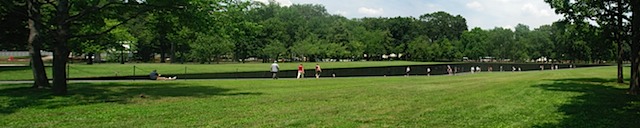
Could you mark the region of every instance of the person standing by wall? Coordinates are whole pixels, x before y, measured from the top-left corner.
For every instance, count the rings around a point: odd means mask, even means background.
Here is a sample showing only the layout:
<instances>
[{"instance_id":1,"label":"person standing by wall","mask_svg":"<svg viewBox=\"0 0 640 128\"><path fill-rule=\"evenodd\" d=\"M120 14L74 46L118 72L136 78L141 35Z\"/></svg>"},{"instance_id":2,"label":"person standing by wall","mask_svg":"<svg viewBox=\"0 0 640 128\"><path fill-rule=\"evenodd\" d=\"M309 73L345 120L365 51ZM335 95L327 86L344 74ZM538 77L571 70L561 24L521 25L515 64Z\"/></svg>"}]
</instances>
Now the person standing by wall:
<instances>
[{"instance_id":1,"label":"person standing by wall","mask_svg":"<svg viewBox=\"0 0 640 128\"><path fill-rule=\"evenodd\" d=\"M316 74L315 75L317 80L320 76L321 71L322 72L321 66L320 68L319 64L316 64L315 68L315 72Z\"/></svg>"},{"instance_id":2,"label":"person standing by wall","mask_svg":"<svg viewBox=\"0 0 640 128\"><path fill-rule=\"evenodd\" d=\"M406 69L406 76L408 77L410 74L409 73L411 70L409 66L407 66Z\"/></svg>"},{"instance_id":3,"label":"person standing by wall","mask_svg":"<svg viewBox=\"0 0 640 128\"><path fill-rule=\"evenodd\" d=\"M271 71L273 80L274 79L278 79L277 74L279 70L279 64L278 66L277 61L273 61L275 62L271 65Z\"/></svg>"},{"instance_id":4,"label":"person standing by wall","mask_svg":"<svg viewBox=\"0 0 640 128\"><path fill-rule=\"evenodd\" d=\"M298 72L297 79L304 78L304 71L303 64L299 64L298 68Z\"/></svg>"},{"instance_id":5,"label":"person standing by wall","mask_svg":"<svg viewBox=\"0 0 640 128\"><path fill-rule=\"evenodd\" d=\"M473 66L471 66L470 71L472 74L474 73L475 69L475 67Z\"/></svg>"}]
</instances>

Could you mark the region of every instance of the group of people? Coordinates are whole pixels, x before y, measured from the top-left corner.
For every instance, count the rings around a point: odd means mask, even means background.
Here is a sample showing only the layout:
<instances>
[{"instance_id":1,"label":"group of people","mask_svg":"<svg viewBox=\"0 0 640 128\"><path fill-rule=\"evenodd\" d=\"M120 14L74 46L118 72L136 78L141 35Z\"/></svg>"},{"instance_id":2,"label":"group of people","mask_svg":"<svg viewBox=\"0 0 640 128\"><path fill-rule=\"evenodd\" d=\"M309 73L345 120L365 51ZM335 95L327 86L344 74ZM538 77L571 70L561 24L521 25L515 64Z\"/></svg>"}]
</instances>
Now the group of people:
<instances>
[{"instance_id":1,"label":"group of people","mask_svg":"<svg viewBox=\"0 0 640 128\"><path fill-rule=\"evenodd\" d=\"M170 77L163 77L156 71L158 70L153 70L149 75L150 79L153 80L176 80L178 76ZM277 73L281 70L277 62L276 60L272 65L271 63L271 68L270 72L272 73L272 78L274 79L278 79ZM304 64L299 64L298 67L296 79L304 78L305 72L303 65ZM319 64L316 64L315 69L315 77L319 79L321 72L322 74L322 69ZM449 75L453 75L457 70L459 68L453 68L449 65L447 65L447 72ZM483 70L478 66L472 66L470 72L471 70L471 73L477 72L481 72ZM407 66L405 71L406 75L404 76L409 76L411 71L411 67ZM520 71L523 70L519 67L512 66L512 71ZM426 67L427 76L431 76L430 75L432 71L430 67ZM555 70L559 69L558 65L552 65L550 69ZM490 65L487 70L487 71L491 72L493 69ZM544 65L540 65L540 69L544 71ZM500 71L503 71L503 66L500 66ZM568 67L572 68L575 66L571 65ZM335 77L335 74L333 74L333 77Z\"/></svg>"},{"instance_id":2,"label":"group of people","mask_svg":"<svg viewBox=\"0 0 640 128\"><path fill-rule=\"evenodd\" d=\"M449 65L447 65L447 72L449 75L453 75L455 71L456 73L457 71L457 69L451 68L451 66ZM411 68L412 67L407 66L406 69L406 75L404 76L410 76ZM431 72L432 72L431 67L427 67L426 70L427 76L430 76Z\"/></svg>"},{"instance_id":3,"label":"group of people","mask_svg":"<svg viewBox=\"0 0 640 128\"><path fill-rule=\"evenodd\" d=\"M270 71L272 74L272 78L274 79L278 79L277 73L279 72L280 68L276 61L273 61L275 62L271 65L271 69ZM303 65L304 64L299 64L298 67L296 79L304 78L305 72ZM322 69L319 64L316 64L315 69L315 75L316 79L319 78L322 71ZM335 75L334 76L335 78Z\"/></svg>"},{"instance_id":4,"label":"group of people","mask_svg":"<svg viewBox=\"0 0 640 128\"><path fill-rule=\"evenodd\" d=\"M550 68L552 70L558 70L559 69L558 65L551 65ZM540 69L543 70L545 69L544 65L540 65ZM573 65L570 65L570 69L572 66Z\"/></svg>"}]
</instances>

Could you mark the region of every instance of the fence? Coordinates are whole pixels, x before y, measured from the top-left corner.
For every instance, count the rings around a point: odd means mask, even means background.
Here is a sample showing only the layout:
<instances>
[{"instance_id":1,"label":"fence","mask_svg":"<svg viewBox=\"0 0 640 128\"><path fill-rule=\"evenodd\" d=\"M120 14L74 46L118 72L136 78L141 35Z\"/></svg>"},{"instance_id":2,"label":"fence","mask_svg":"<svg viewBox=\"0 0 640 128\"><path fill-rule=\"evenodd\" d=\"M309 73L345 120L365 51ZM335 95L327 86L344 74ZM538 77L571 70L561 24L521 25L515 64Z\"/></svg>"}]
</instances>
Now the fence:
<instances>
[{"instance_id":1,"label":"fence","mask_svg":"<svg viewBox=\"0 0 640 128\"><path fill-rule=\"evenodd\" d=\"M16 57L21 56L30 56L28 51L0 51L0 56L12 56ZM54 54L51 52L41 51L41 54L44 55L52 56Z\"/></svg>"}]
</instances>

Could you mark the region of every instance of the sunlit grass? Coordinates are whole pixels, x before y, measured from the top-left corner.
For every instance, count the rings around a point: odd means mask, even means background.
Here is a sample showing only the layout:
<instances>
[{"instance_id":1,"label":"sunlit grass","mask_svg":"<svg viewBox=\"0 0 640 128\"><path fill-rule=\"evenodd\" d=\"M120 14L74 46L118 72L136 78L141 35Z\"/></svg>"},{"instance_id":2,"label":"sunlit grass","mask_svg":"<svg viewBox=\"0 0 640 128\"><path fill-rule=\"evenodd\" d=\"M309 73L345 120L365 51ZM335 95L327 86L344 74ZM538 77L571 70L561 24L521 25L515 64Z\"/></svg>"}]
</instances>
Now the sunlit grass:
<instances>
[{"instance_id":1,"label":"sunlit grass","mask_svg":"<svg viewBox=\"0 0 640 128\"><path fill-rule=\"evenodd\" d=\"M127 76L140 75L145 75L155 69L162 74L182 74L205 73L241 72L262 71L269 71L271 63L236 63L214 64L164 64L138 63L116 64L112 63L106 64L96 64L90 65L79 63L68 65L69 77L74 78L85 77L108 76ZM421 62L399 61L370 61L366 62L322 62L318 63L325 69L336 68L373 67L380 66L394 66L407 65L430 64L440 64L437 62ZM10 68L1 68L0 73L0 80L28 80L33 79L33 74L30 67L14 67ZM281 70L296 70L299 63L279 63ZM313 69L316 63L302 63L306 69ZM50 79L52 76L51 67L47 67L46 70Z\"/></svg>"},{"instance_id":2,"label":"sunlit grass","mask_svg":"<svg viewBox=\"0 0 640 128\"><path fill-rule=\"evenodd\" d=\"M593 68L547 71L515 72L487 72L454 76L382 77L305 79L301 80L289 79L272 80L268 79L246 80L153 81L86 83L71 83L69 96L51 96L48 91L27 89L30 84L0 85L0 127L634 127L640 125L640 99L636 96L625 95L627 85L619 85L615 83L615 67L598 67Z\"/></svg>"}]
</instances>

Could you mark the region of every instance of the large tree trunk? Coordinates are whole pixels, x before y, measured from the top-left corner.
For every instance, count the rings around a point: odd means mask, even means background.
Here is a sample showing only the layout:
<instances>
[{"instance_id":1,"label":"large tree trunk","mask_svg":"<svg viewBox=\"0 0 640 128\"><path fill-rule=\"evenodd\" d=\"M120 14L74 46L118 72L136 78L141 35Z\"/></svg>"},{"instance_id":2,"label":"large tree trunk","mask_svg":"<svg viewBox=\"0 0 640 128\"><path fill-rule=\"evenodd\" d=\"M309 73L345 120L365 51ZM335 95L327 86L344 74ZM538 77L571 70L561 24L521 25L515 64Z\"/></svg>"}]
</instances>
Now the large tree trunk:
<instances>
[{"instance_id":1,"label":"large tree trunk","mask_svg":"<svg viewBox=\"0 0 640 128\"><path fill-rule=\"evenodd\" d=\"M618 69L617 78L617 82L620 83L624 83L623 68L623 57L622 57L624 53L623 48L623 41L624 41L623 37L625 37L624 34L624 32L622 32L624 27L623 22L623 16L622 12L624 11L623 8L624 7L619 6L624 4L622 2L621 0L617 0L618 6L617 8L618 10L616 27L619 29L616 31L614 31L617 38L617 52L618 50L617 59L617 71Z\"/></svg>"},{"instance_id":2,"label":"large tree trunk","mask_svg":"<svg viewBox=\"0 0 640 128\"><path fill-rule=\"evenodd\" d=\"M59 95L63 95L67 94L67 85L66 66L69 54L68 50L66 50L67 48L63 46L56 46L56 48L54 48L53 71L53 90L55 94Z\"/></svg>"},{"instance_id":3,"label":"large tree trunk","mask_svg":"<svg viewBox=\"0 0 640 128\"><path fill-rule=\"evenodd\" d=\"M167 42L168 42L166 38L165 39L166 35L167 34L161 34L160 41L161 45L160 46L160 63L166 63L167 53Z\"/></svg>"},{"instance_id":4,"label":"large tree trunk","mask_svg":"<svg viewBox=\"0 0 640 128\"><path fill-rule=\"evenodd\" d=\"M175 46L174 42L171 42L170 51L170 63L174 63L176 62L175 59L176 61L175 50Z\"/></svg>"},{"instance_id":5,"label":"large tree trunk","mask_svg":"<svg viewBox=\"0 0 640 128\"><path fill-rule=\"evenodd\" d=\"M27 0L28 8L28 13L29 17L31 17L28 21L30 31L28 41L29 54L31 55L30 65L32 69L34 81L33 88L40 88L49 86L48 80L44 66L41 53L40 51L42 47L42 39L40 33L42 26L41 15L39 10L40 8L40 3L35 0Z\"/></svg>"},{"instance_id":6,"label":"large tree trunk","mask_svg":"<svg viewBox=\"0 0 640 128\"><path fill-rule=\"evenodd\" d=\"M624 83L623 68L623 57L624 53L623 48L623 40L622 38L623 36L621 32L616 32L617 42L617 55L616 59L617 67L617 83Z\"/></svg>"},{"instance_id":7,"label":"large tree trunk","mask_svg":"<svg viewBox=\"0 0 640 128\"><path fill-rule=\"evenodd\" d=\"M59 95L67 95L67 86L66 65L68 58L70 52L67 47L67 43L70 36L69 29L70 31L70 24L66 21L69 17L69 0L58 0L57 12L55 17L57 30L55 32L54 52L53 67L53 90L54 94Z\"/></svg>"},{"instance_id":8,"label":"large tree trunk","mask_svg":"<svg viewBox=\"0 0 640 128\"><path fill-rule=\"evenodd\" d=\"M638 84L639 80L638 77L640 62L640 8L640 1L636 0L632 0L631 2L632 14L632 31L631 52L631 59L632 63L631 72L631 77L630 88L629 93L633 95L637 95L640 89L639 90Z\"/></svg>"}]
</instances>

